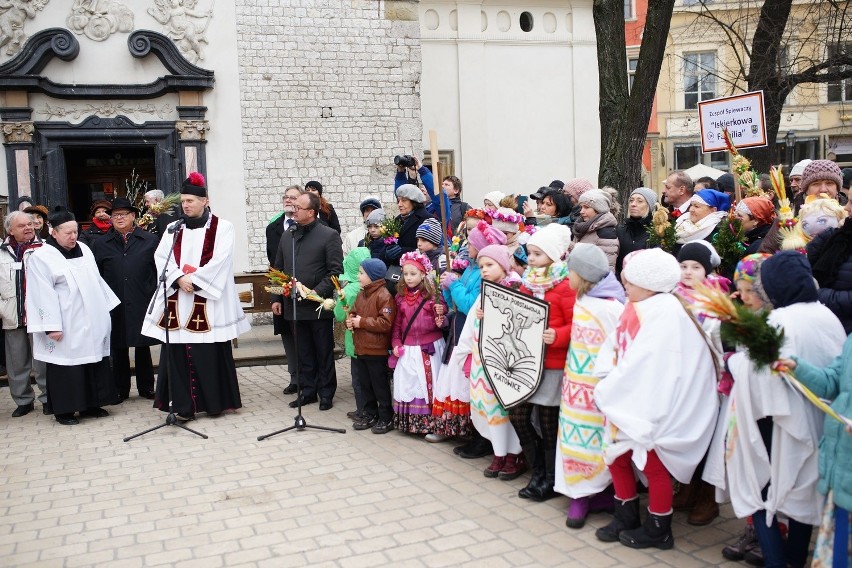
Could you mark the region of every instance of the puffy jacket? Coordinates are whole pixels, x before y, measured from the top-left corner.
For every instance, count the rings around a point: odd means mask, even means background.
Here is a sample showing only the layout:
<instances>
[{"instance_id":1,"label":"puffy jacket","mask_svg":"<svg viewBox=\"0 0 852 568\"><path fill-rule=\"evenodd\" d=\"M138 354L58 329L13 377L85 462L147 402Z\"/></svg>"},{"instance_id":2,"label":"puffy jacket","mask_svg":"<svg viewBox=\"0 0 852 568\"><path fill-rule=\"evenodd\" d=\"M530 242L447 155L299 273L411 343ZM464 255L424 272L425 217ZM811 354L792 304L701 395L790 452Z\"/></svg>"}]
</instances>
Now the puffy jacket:
<instances>
[{"instance_id":1,"label":"puffy jacket","mask_svg":"<svg viewBox=\"0 0 852 568\"><path fill-rule=\"evenodd\" d=\"M357 297L352 309L352 314L360 317L360 327L353 329L353 337L355 354L359 356L367 355L380 356L387 356L391 343L391 332L394 327L396 312L396 306L393 298L387 290L383 279L379 279L364 287Z\"/></svg>"},{"instance_id":2,"label":"puffy jacket","mask_svg":"<svg viewBox=\"0 0 852 568\"><path fill-rule=\"evenodd\" d=\"M826 415L824 425L824 433L819 445L819 473L820 477L818 487L820 493L827 495L829 490L833 491L834 504L848 511L852 509L852 436L846 433L842 424ZM842 353L827 368L818 368L804 361L797 359L796 377L819 397L833 401L830 406L841 416L852 417L852 335L846 339Z\"/></svg>"},{"instance_id":3,"label":"puffy jacket","mask_svg":"<svg viewBox=\"0 0 852 568\"><path fill-rule=\"evenodd\" d=\"M43 243L37 236L24 252L22 261L24 270L15 269L17 258L14 251L9 245L10 239L7 237L0 246L0 315L3 329L15 329L24 325L25 303L25 289L24 284L27 265L30 257Z\"/></svg>"},{"instance_id":4,"label":"puffy jacket","mask_svg":"<svg viewBox=\"0 0 852 568\"><path fill-rule=\"evenodd\" d=\"M546 345L545 354L545 369L564 369L571 337L571 331L573 320L574 305L576 301L576 293L571 289L567 277L558 284L544 293L544 300L550 305L547 326L545 327L554 329L556 333L556 339L552 344ZM525 294L532 296L532 292L522 284L520 291Z\"/></svg>"},{"instance_id":5,"label":"puffy jacket","mask_svg":"<svg viewBox=\"0 0 852 568\"><path fill-rule=\"evenodd\" d=\"M619 250L619 242L616 228L617 226L617 221L612 213L606 212L594 219L588 230L585 234L579 236L574 243L588 243L597 246L606 254L610 269L614 273ZM578 223L574 223L574 230L576 231Z\"/></svg>"},{"instance_id":6,"label":"puffy jacket","mask_svg":"<svg viewBox=\"0 0 852 568\"><path fill-rule=\"evenodd\" d=\"M830 287L820 287L818 291L818 300L829 308L841 321L847 334L852 333L852 256L849 256L840 267L834 281ZM822 250L829 238L837 229L828 229L815 237L807 246L807 254L812 267L822 254Z\"/></svg>"},{"instance_id":7,"label":"puffy jacket","mask_svg":"<svg viewBox=\"0 0 852 568\"><path fill-rule=\"evenodd\" d=\"M444 299L460 313L466 315L468 314L480 292L481 284L481 276L479 268L475 260L472 260L470 265L466 268L461 277L453 281L444 292Z\"/></svg>"}]
</instances>

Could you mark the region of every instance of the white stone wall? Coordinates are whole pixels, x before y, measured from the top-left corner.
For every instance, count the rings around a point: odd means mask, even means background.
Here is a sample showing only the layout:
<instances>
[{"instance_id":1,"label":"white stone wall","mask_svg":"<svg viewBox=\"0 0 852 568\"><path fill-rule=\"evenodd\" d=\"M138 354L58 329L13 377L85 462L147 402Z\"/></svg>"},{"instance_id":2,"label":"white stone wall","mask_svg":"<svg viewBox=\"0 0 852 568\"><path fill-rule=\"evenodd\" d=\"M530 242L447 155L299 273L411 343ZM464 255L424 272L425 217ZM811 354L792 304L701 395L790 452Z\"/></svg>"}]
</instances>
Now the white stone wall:
<instances>
[{"instance_id":1,"label":"white stone wall","mask_svg":"<svg viewBox=\"0 0 852 568\"><path fill-rule=\"evenodd\" d=\"M264 231L269 219L280 210L283 189L292 184L318 179L326 189L324 194L338 212L345 232L361 221L357 205L367 195L377 195L388 205L393 201L393 155L420 151L422 132L419 89L421 60L416 4L373 0L290 0L286 2L236 1L236 18L244 152L247 219L250 262L253 269L266 267Z\"/></svg>"}]
</instances>

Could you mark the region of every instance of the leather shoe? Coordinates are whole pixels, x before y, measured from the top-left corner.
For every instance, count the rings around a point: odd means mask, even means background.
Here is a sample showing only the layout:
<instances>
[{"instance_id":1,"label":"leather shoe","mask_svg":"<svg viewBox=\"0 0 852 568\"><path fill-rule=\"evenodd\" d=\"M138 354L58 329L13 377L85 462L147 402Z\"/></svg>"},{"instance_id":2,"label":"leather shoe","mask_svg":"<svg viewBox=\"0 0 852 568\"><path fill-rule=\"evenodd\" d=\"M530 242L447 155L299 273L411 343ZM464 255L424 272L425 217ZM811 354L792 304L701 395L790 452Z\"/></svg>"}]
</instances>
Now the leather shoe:
<instances>
[{"instance_id":1,"label":"leather shoe","mask_svg":"<svg viewBox=\"0 0 852 568\"><path fill-rule=\"evenodd\" d=\"M97 407L93 407L79 413L81 414L79 415L94 418L102 418L110 415L105 409Z\"/></svg>"},{"instance_id":2,"label":"leather shoe","mask_svg":"<svg viewBox=\"0 0 852 568\"><path fill-rule=\"evenodd\" d=\"M493 449L491 443L486 439L482 438L476 440L470 444L462 447L458 454L461 458L468 459L475 459L489 456L493 454Z\"/></svg>"},{"instance_id":3,"label":"leather shoe","mask_svg":"<svg viewBox=\"0 0 852 568\"><path fill-rule=\"evenodd\" d=\"M297 385L293 384L289 385L283 389L283 394L286 395L291 395L297 393L298 389Z\"/></svg>"},{"instance_id":4,"label":"leather shoe","mask_svg":"<svg viewBox=\"0 0 852 568\"><path fill-rule=\"evenodd\" d=\"M321 399L320 402L319 406L319 410L322 411L330 410L333 406L333 404L332 399Z\"/></svg>"},{"instance_id":5,"label":"leather shoe","mask_svg":"<svg viewBox=\"0 0 852 568\"><path fill-rule=\"evenodd\" d=\"M12 412L12 417L15 418L24 416L30 412L34 409L34 405L31 401L31 403L17 406L16 410Z\"/></svg>"},{"instance_id":6,"label":"leather shoe","mask_svg":"<svg viewBox=\"0 0 852 568\"><path fill-rule=\"evenodd\" d=\"M45 403L42 408L44 416L45 415L51 415L52 413L52 412L48 410L48 408Z\"/></svg>"},{"instance_id":7,"label":"leather shoe","mask_svg":"<svg viewBox=\"0 0 852 568\"><path fill-rule=\"evenodd\" d=\"M301 405L304 406L310 404L317 403L317 397L311 397L309 398L302 396L290 402L288 405L291 408L296 408L299 406L299 402L301 399Z\"/></svg>"},{"instance_id":8,"label":"leather shoe","mask_svg":"<svg viewBox=\"0 0 852 568\"><path fill-rule=\"evenodd\" d=\"M63 425L75 425L79 424L79 422L72 412L71 414L66 414L56 415L55 418L57 422Z\"/></svg>"}]
</instances>

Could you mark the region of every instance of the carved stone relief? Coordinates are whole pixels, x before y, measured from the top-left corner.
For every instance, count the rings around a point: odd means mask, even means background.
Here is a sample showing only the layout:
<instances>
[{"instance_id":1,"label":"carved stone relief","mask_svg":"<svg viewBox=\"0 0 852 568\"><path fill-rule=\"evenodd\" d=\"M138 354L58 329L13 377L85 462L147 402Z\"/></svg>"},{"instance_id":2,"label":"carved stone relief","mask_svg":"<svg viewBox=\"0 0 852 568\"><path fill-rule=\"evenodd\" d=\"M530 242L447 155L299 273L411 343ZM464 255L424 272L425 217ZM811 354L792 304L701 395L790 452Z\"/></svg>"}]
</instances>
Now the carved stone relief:
<instances>
[{"instance_id":1,"label":"carved stone relief","mask_svg":"<svg viewBox=\"0 0 852 568\"><path fill-rule=\"evenodd\" d=\"M74 0L71 10L71 14L66 19L67 26L78 35L84 35L93 41L104 41L112 34L118 32L128 33L134 29L134 14L128 7L116 0Z\"/></svg>"},{"instance_id":2,"label":"carved stone relief","mask_svg":"<svg viewBox=\"0 0 852 568\"><path fill-rule=\"evenodd\" d=\"M198 8L199 0L154 0L155 8L146 11L159 23L165 27L165 33L177 46L186 59L193 63L204 59L204 49L202 45L209 43L205 34L213 13L212 7L206 11Z\"/></svg>"},{"instance_id":3,"label":"carved stone relief","mask_svg":"<svg viewBox=\"0 0 852 568\"><path fill-rule=\"evenodd\" d=\"M26 20L35 18L37 11L41 11L50 0L0 0L0 46L7 46L6 54L13 55L18 53L28 37L24 30Z\"/></svg>"},{"instance_id":4,"label":"carved stone relief","mask_svg":"<svg viewBox=\"0 0 852 568\"><path fill-rule=\"evenodd\" d=\"M178 132L180 140L205 140L206 136L206 132L210 130L210 127L208 121L200 120L180 120L176 122L176 129Z\"/></svg>"},{"instance_id":5,"label":"carved stone relief","mask_svg":"<svg viewBox=\"0 0 852 568\"><path fill-rule=\"evenodd\" d=\"M126 103L105 102L100 104L73 104L69 106L63 106L46 104L35 110L36 114L50 118L71 118L76 120L82 117L93 115L105 117L113 117L119 115L133 116L146 115L154 115L165 120L173 115L173 106L169 104L157 105L150 103L138 103L134 104Z\"/></svg>"},{"instance_id":6,"label":"carved stone relief","mask_svg":"<svg viewBox=\"0 0 852 568\"><path fill-rule=\"evenodd\" d=\"M5 143L27 143L32 142L34 127L32 122L25 122L3 123L2 128Z\"/></svg>"}]
</instances>

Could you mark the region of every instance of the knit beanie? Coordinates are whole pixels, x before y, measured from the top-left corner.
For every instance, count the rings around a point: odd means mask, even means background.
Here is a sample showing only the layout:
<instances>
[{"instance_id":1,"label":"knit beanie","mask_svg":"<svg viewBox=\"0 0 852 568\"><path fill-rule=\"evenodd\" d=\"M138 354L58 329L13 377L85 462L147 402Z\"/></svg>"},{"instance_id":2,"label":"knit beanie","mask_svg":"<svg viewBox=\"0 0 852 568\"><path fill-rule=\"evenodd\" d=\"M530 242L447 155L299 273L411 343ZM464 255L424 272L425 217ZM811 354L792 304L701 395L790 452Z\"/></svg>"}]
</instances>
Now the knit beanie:
<instances>
[{"instance_id":1,"label":"knit beanie","mask_svg":"<svg viewBox=\"0 0 852 568\"><path fill-rule=\"evenodd\" d=\"M492 226L505 233L516 233L520 231L519 223L523 222L524 218L523 215L516 213L513 209L502 207L497 209L497 211L492 213Z\"/></svg>"},{"instance_id":2,"label":"knit beanie","mask_svg":"<svg viewBox=\"0 0 852 568\"><path fill-rule=\"evenodd\" d=\"M588 243L577 243L567 258L567 267L570 272L574 272L584 280L593 284L597 283L603 279L610 271L609 264L606 256L599 247Z\"/></svg>"},{"instance_id":3,"label":"knit beanie","mask_svg":"<svg viewBox=\"0 0 852 568\"><path fill-rule=\"evenodd\" d=\"M310 188L315 189L321 197L323 193L323 186L319 181L313 180L305 183L305 188L306 190Z\"/></svg>"},{"instance_id":4,"label":"knit beanie","mask_svg":"<svg viewBox=\"0 0 852 568\"><path fill-rule=\"evenodd\" d=\"M688 243L683 246L678 253L677 258L678 263L690 260L698 262L704 267L706 275L710 275L714 268L720 266L721 260L715 248L706 241L700 240Z\"/></svg>"},{"instance_id":5,"label":"knit beanie","mask_svg":"<svg viewBox=\"0 0 852 568\"><path fill-rule=\"evenodd\" d=\"M479 221L476 227L468 233L468 242L479 251L490 245L496 244L505 245L507 241L505 234L484 221Z\"/></svg>"},{"instance_id":6,"label":"knit beanie","mask_svg":"<svg viewBox=\"0 0 852 568\"><path fill-rule=\"evenodd\" d=\"M495 207L499 207L500 202L505 196L505 194L499 191L492 191L484 195L484 201L490 201Z\"/></svg>"},{"instance_id":7,"label":"knit beanie","mask_svg":"<svg viewBox=\"0 0 852 568\"><path fill-rule=\"evenodd\" d=\"M624 279L637 287L656 292L671 292L680 281L681 273L678 262L673 256L658 248L634 251L622 271L622 275Z\"/></svg>"},{"instance_id":8,"label":"knit beanie","mask_svg":"<svg viewBox=\"0 0 852 568\"><path fill-rule=\"evenodd\" d=\"M782 251L765 260L760 266L759 277L761 285L774 308L781 308L798 303L815 302L819 299L817 289L807 257L797 251Z\"/></svg>"},{"instance_id":9,"label":"knit beanie","mask_svg":"<svg viewBox=\"0 0 852 568\"><path fill-rule=\"evenodd\" d=\"M612 203L608 193L600 189L590 189L584 192L577 200L578 204L587 204L597 213L604 213L609 211Z\"/></svg>"},{"instance_id":10,"label":"knit beanie","mask_svg":"<svg viewBox=\"0 0 852 568\"><path fill-rule=\"evenodd\" d=\"M743 257L738 263L734 272L734 282L741 280L753 283L757 275L757 270L761 263L771 256L771 255L764 253L755 253Z\"/></svg>"},{"instance_id":11,"label":"knit beanie","mask_svg":"<svg viewBox=\"0 0 852 568\"><path fill-rule=\"evenodd\" d=\"M790 177L795 176L802 176L805 168L814 160L808 159L804 159L793 166L790 171Z\"/></svg>"},{"instance_id":12,"label":"knit beanie","mask_svg":"<svg viewBox=\"0 0 852 568\"><path fill-rule=\"evenodd\" d=\"M569 195L575 203L576 203L581 195L594 187L591 182L583 178L573 178L564 183L563 192Z\"/></svg>"},{"instance_id":13,"label":"knit beanie","mask_svg":"<svg viewBox=\"0 0 852 568\"><path fill-rule=\"evenodd\" d=\"M493 260L502 267L506 273L509 273L511 269L511 257L508 248L504 245L496 245L489 245L480 250L477 256L477 260L485 257Z\"/></svg>"},{"instance_id":14,"label":"knit beanie","mask_svg":"<svg viewBox=\"0 0 852 568\"><path fill-rule=\"evenodd\" d=\"M513 255L514 258L518 264L526 267L528 263L526 250L525 245L517 247Z\"/></svg>"},{"instance_id":15,"label":"knit beanie","mask_svg":"<svg viewBox=\"0 0 852 568\"><path fill-rule=\"evenodd\" d=\"M387 267L380 259L374 258L367 258L361 262L361 267L370 279L372 282L384 278L387 271Z\"/></svg>"},{"instance_id":16,"label":"knit beanie","mask_svg":"<svg viewBox=\"0 0 852 568\"><path fill-rule=\"evenodd\" d=\"M367 207L371 207L375 210L378 209L382 209L382 205L378 198L374 197L368 197L361 201L359 205L359 209L362 215Z\"/></svg>"},{"instance_id":17,"label":"knit beanie","mask_svg":"<svg viewBox=\"0 0 852 568\"><path fill-rule=\"evenodd\" d=\"M638 194L642 196L648 204L650 211L653 211L656 205L658 199L657 194L654 190L646 187L638 187L631 192L630 196Z\"/></svg>"},{"instance_id":18,"label":"knit beanie","mask_svg":"<svg viewBox=\"0 0 852 568\"><path fill-rule=\"evenodd\" d=\"M842 173L839 167L835 162L828 160L812 160L804 169L799 186L800 190L807 193L809 185L815 181L824 180L832 181L836 184L838 193L843 186Z\"/></svg>"},{"instance_id":19,"label":"knit beanie","mask_svg":"<svg viewBox=\"0 0 852 568\"><path fill-rule=\"evenodd\" d=\"M385 219L386 215L384 210L380 208L373 211L369 214L366 220L366 226L375 225L380 225Z\"/></svg>"},{"instance_id":20,"label":"knit beanie","mask_svg":"<svg viewBox=\"0 0 852 568\"><path fill-rule=\"evenodd\" d=\"M442 245L442 230L440 222L436 219L428 218L419 226L416 232L416 238L421 238L428 241L437 246Z\"/></svg>"},{"instance_id":21,"label":"knit beanie","mask_svg":"<svg viewBox=\"0 0 852 568\"><path fill-rule=\"evenodd\" d=\"M731 173L726 173L719 176L716 180L716 186L719 191L727 194L731 194L735 193L735 182L734 177Z\"/></svg>"},{"instance_id":22,"label":"knit beanie","mask_svg":"<svg viewBox=\"0 0 852 568\"><path fill-rule=\"evenodd\" d=\"M526 246L535 246L542 250L552 261L556 262L560 261L570 245L571 241L571 231L567 226L556 223L551 223L536 231L530 238Z\"/></svg>"}]
</instances>

